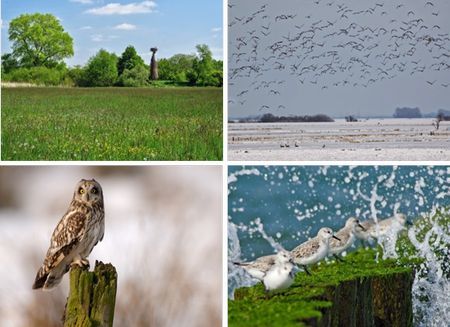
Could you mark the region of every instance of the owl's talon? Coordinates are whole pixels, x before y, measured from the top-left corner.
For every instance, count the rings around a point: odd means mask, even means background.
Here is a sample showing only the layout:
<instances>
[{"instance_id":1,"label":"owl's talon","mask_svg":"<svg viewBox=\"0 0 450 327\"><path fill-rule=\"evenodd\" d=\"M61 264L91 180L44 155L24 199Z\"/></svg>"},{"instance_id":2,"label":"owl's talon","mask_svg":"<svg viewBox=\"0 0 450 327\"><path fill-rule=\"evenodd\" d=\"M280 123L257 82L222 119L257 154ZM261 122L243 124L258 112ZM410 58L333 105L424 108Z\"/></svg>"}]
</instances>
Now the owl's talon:
<instances>
[{"instance_id":1,"label":"owl's talon","mask_svg":"<svg viewBox=\"0 0 450 327\"><path fill-rule=\"evenodd\" d=\"M83 269L89 269L90 265L88 260L86 259L78 259L80 260L73 261L70 265L71 268L75 266L77 266Z\"/></svg>"},{"instance_id":2,"label":"owl's talon","mask_svg":"<svg viewBox=\"0 0 450 327\"><path fill-rule=\"evenodd\" d=\"M82 262L83 267L87 267L89 270L90 265L89 261L86 259L81 259L81 264Z\"/></svg>"},{"instance_id":3,"label":"owl's talon","mask_svg":"<svg viewBox=\"0 0 450 327\"><path fill-rule=\"evenodd\" d=\"M82 267L80 263L81 262L72 262L71 264L70 262L70 267L71 269L75 267Z\"/></svg>"}]
</instances>

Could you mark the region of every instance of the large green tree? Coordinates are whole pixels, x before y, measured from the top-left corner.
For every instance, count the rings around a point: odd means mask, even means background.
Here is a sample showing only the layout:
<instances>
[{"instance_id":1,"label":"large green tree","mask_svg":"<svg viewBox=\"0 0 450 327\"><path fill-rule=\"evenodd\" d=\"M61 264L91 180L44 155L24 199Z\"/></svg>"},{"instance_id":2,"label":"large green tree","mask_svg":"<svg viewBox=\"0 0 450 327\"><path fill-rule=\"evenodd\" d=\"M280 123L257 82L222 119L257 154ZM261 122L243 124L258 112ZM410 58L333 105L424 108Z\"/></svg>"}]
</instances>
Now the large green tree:
<instances>
[{"instance_id":1,"label":"large green tree","mask_svg":"<svg viewBox=\"0 0 450 327\"><path fill-rule=\"evenodd\" d=\"M54 67L65 58L73 56L73 39L64 29L57 18L50 14L44 14L36 13L34 14L23 14L12 20L9 25L9 40L13 42L12 47L14 58L24 67L43 66L50 67Z\"/></svg>"},{"instance_id":2,"label":"large green tree","mask_svg":"<svg viewBox=\"0 0 450 327\"><path fill-rule=\"evenodd\" d=\"M196 45L197 52L197 56L194 61L192 70L189 72L188 77L190 83L194 85L203 86L222 86L223 80L222 82L223 76L222 71L220 67L222 67L222 63L219 61L215 61L212 56L212 53L208 46L204 44Z\"/></svg>"},{"instance_id":3,"label":"large green tree","mask_svg":"<svg viewBox=\"0 0 450 327\"><path fill-rule=\"evenodd\" d=\"M138 66L144 66L144 62L142 58L138 55L134 47L132 46L128 46L122 54L118 61L117 66L119 76L120 74L121 76L125 69L130 70Z\"/></svg>"},{"instance_id":4,"label":"large green tree","mask_svg":"<svg viewBox=\"0 0 450 327\"><path fill-rule=\"evenodd\" d=\"M125 69L122 74L119 78L119 85L121 85L127 87L139 87L148 85L148 70L142 65L138 65L131 69Z\"/></svg>"},{"instance_id":5,"label":"large green tree","mask_svg":"<svg viewBox=\"0 0 450 327\"><path fill-rule=\"evenodd\" d=\"M96 55L90 58L86 67L84 76L87 86L111 86L115 84L118 78L117 63L118 59L116 55L112 53L110 53L103 49L101 49Z\"/></svg>"},{"instance_id":6,"label":"large green tree","mask_svg":"<svg viewBox=\"0 0 450 327\"><path fill-rule=\"evenodd\" d=\"M161 80L169 80L179 82L187 82L187 72L192 69L194 61L196 57L195 55L176 54L168 59L160 59L158 63L159 76Z\"/></svg>"}]
</instances>

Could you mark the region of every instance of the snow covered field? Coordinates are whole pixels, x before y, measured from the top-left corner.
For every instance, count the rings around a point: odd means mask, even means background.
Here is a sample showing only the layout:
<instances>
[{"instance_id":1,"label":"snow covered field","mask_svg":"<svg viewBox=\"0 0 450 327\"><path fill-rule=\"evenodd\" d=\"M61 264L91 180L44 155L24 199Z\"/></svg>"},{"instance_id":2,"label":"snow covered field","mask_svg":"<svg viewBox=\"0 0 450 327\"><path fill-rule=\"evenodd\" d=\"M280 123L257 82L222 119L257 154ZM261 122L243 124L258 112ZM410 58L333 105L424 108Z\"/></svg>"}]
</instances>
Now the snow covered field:
<instances>
[{"instance_id":1,"label":"snow covered field","mask_svg":"<svg viewBox=\"0 0 450 327\"><path fill-rule=\"evenodd\" d=\"M442 122L438 131L432 124L434 119L428 118L421 119L372 119L359 122L349 123L342 119L331 123L232 123L228 124L228 159L237 161L242 160L297 160L301 161L310 160L314 161L343 160L399 160L403 161L412 160L450 160L450 122Z\"/></svg>"}]
</instances>

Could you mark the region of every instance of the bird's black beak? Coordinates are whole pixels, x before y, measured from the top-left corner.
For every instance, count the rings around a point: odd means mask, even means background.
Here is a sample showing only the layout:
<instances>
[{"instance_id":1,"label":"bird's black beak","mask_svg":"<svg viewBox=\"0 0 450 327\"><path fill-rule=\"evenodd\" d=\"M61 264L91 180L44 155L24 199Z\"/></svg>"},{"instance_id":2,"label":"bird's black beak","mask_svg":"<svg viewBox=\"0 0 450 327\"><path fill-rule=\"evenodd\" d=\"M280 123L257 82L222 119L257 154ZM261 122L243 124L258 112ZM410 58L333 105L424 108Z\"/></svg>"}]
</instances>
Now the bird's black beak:
<instances>
[{"instance_id":1,"label":"bird's black beak","mask_svg":"<svg viewBox=\"0 0 450 327\"><path fill-rule=\"evenodd\" d=\"M366 231L366 229L359 223L356 225L358 226L364 231Z\"/></svg>"},{"instance_id":2,"label":"bird's black beak","mask_svg":"<svg viewBox=\"0 0 450 327\"><path fill-rule=\"evenodd\" d=\"M340 239L334 235L333 236L331 236L339 241L341 241L341 239Z\"/></svg>"},{"instance_id":3,"label":"bird's black beak","mask_svg":"<svg viewBox=\"0 0 450 327\"><path fill-rule=\"evenodd\" d=\"M411 221L407 220L406 219L406 224L410 226L414 225L413 224Z\"/></svg>"},{"instance_id":4,"label":"bird's black beak","mask_svg":"<svg viewBox=\"0 0 450 327\"><path fill-rule=\"evenodd\" d=\"M295 264L293 259L292 257L289 261L290 263Z\"/></svg>"}]
</instances>

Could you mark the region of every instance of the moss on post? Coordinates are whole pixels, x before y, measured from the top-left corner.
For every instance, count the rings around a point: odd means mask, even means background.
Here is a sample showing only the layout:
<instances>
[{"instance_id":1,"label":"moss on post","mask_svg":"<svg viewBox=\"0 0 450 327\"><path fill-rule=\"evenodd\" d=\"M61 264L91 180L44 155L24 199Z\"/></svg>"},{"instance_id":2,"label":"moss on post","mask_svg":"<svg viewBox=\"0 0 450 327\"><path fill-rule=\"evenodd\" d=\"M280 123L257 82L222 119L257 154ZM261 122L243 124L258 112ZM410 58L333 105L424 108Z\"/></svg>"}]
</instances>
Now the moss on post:
<instances>
[{"instance_id":1,"label":"moss on post","mask_svg":"<svg viewBox=\"0 0 450 327\"><path fill-rule=\"evenodd\" d=\"M70 289L63 320L65 327L79 327L112 326L113 322L117 285L117 273L115 268L110 264L106 264L96 261L94 271L90 272L75 266L70 272Z\"/></svg>"}]
</instances>

